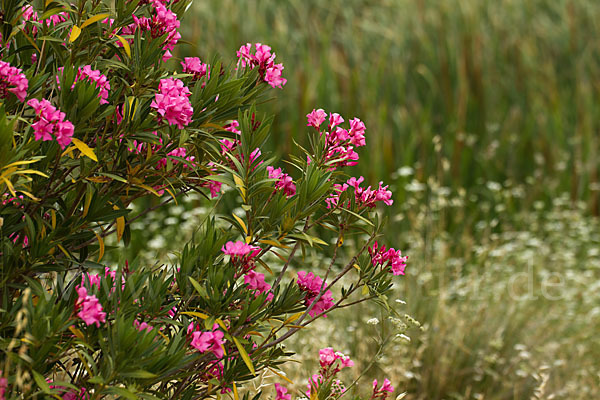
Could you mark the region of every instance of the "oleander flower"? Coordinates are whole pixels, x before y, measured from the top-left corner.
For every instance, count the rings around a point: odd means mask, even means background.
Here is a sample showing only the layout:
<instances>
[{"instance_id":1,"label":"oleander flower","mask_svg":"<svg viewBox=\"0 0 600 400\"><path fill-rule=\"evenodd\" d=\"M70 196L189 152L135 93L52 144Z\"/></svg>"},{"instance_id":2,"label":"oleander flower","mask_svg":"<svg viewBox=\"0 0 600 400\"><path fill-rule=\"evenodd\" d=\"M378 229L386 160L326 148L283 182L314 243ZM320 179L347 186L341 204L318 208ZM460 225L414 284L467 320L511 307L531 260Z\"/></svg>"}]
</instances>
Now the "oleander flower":
<instances>
[{"instance_id":1,"label":"oleander flower","mask_svg":"<svg viewBox=\"0 0 600 400\"><path fill-rule=\"evenodd\" d=\"M192 337L191 346L193 347L201 353L207 352L211 352L218 358L222 358L224 354L223 348L222 346L224 342L223 340L224 334L221 330L218 329L218 325L214 324L212 331L201 331L197 330L192 333Z\"/></svg>"},{"instance_id":2,"label":"oleander flower","mask_svg":"<svg viewBox=\"0 0 600 400\"><path fill-rule=\"evenodd\" d=\"M28 85L28 81L25 75L20 68L13 67L8 63L0 60L0 99L8 98L9 92L14 94L20 102L24 102L27 95Z\"/></svg>"},{"instance_id":3,"label":"oleander flower","mask_svg":"<svg viewBox=\"0 0 600 400\"><path fill-rule=\"evenodd\" d=\"M291 394L287 394L288 390L283 386L277 383L275 383L276 395L276 400L291 400Z\"/></svg>"},{"instance_id":4,"label":"oleander flower","mask_svg":"<svg viewBox=\"0 0 600 400\"><path fill-rule=\"evenodd\" d=\"M258 68L260 77L271 86L281 88L287 83L286 79L282 77L283 64L275 64L274 60L276 56L275 53L271 53L271 47L256 42L254 46L255 50L253 54L251 43L247 43L246 45L242 45L236 53L238 58L238 67L244 68L248 67L251 69Z\"/></svg>"},{"instance_id":5,"label":"oleander flower","mask_svg":"<svg viewBox=\"0 0 600 400\"><path fill-rule=\"evenodd\" d=\"M297 275L297 283L300 289L305 292L305 306L310 307L314 302L318 296L322 288L326 289L327 284L323 284L323 280L319 276L314 274L311 272L307 273L304 271L299 271ZM330 290L326 290L309 312L309 315L312 317L330 309L334 306L334 301Z\"/></svg>"},{"instance_id":6,"label":"oleander flower","mask_svg":"<svg viewBox=\"0 0 600 400\"><path fill-rule=\"evenodd\" d=\"M189 74L193 74L193 80L198 80L205 76L208 79L210 79L210 67L207 63L202 63L198 57L186 57L181 64L183 67L183 72Z\"/></svg>"},{"instance_id":7,"label":"oleander flower","mask_svg":"<svg viewBox=\"0 0 600 400\"><path fill-rule=\"evenodd\" d=\"M32 126L35 135L35 139L46 141L56 139L62 149L71 143L74 130L74 125L69 121L65 120L66 114L56 109L48 100L44 99L40 101L37 99L32 99L27 102L36 112L36 119Z\"/></svg>"},{"instance_id":8,"label":"oleander flower","mask_svg":"<svg viewBox=\"0 0 600 400\"><path fill-rule=\"evenodd\" d=\"M267 284L265 280L264 274L260 273L250 270L245 274L244 279L244 283L248 285L248 288L254 291L254 294L256 298L261 294L268 292L271 288L271 285ZM271 301L273 297L273 293L268 293L266 300Z\"/></svg>"},{"instance_id":9,"label":"oleander flower","mask_svg":"<svg viewBox=\"0 0 600 400\"><path fill-rule=\"evenodd\" d=\"M291 177L287 174L282 172L281 168L276 169L271 166L267 166L268 175L270 179L277 179L277 182L275 184L275 188L278 190L282 190L286 196L290 197L296 194L296 187Z\"/></svg>"},{"instance_id":10,"label":"oleander flower","mask_svg":"<svg viewBox=\"0 0 600 400\"><path fill-rule=\"evenodd\" d=\"M376 241L373 246L368 249L374 266L380 265L383 268L389 267L393 275L404 275L407 259L408 261L408 256L402 256L401 250L396 250L392 248L388 249L384 246L379 247L378 243Z\"/></svg>"},{"instance_id":11,"label":"oleander flower","mask_svg":"<svg viewBox=\"0 0 600 400\"><path fill-rule=\"evenodd\" d=\"M165 78L160 81L159 90L151 104L151 107L156 109L161 118L165 118L169 125L176 125L180 130L192 122L193 110L189 98L191 93L181 80L173 78Z\"/></svg>"},{"instance_id":12,"label":"oleander flower","mask_svg":"<svg viewBox=\"0 0 600 400\"><path fill-rule=\"evenodd\" d=\"M87 294L87 289L80 285L77 289L78 296L79 296L76 302L76 308L80 310L76 315L83 320L87 325L96 324L97 327L106 322L106 313L102 311L104 309L95 295L91 296Z\"/></svg>"}]
</instances>

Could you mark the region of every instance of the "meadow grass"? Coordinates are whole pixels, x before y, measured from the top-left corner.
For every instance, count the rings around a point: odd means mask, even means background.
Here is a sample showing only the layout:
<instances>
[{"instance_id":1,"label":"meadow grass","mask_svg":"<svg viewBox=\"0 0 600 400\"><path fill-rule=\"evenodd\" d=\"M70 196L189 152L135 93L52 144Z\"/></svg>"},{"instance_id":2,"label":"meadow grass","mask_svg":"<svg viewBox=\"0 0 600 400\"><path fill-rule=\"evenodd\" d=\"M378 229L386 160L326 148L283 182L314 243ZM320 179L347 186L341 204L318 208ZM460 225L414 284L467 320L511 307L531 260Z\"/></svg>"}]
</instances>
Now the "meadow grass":
<instances>
[{"instance_id":1,"label":"meadow grass","mask_svg":"<svg viewBox=\"0 0 600 400\"><path fill-rule=\"evenodd\" d=\"M302 362L286 370L302 391L307 377L316 372L318 348L333 345L353 356L358 366L347 378L370 365L367 378L390 378L399 392L412 399L600 399L600 235L599 214L600 34L600 3L592 0L442 0L436 1L416 0L207 0L195 2L183 36L194 39L179 55L198 56L208 63L216 53L227 62L235 61L235 50L245 42L269 43L285 67L286 87L272 92L276 100L262 105L262 110L277 113L270 150L283 156L293 150L292 139L303 142L306 128L305 115L315 107L361 119L367 124L367 148L360 152L362 162L350 172L391 184L396 204L386 211L391 218L384 241L410 255L408 274L397 283L398 309L421 322L422 330L412 326L410 317L391 323L378 308L365 304L358 313L340 311L298 337L290 346ZM188 236L206 204L195 199L134 225L134 249L143 246L167 260L167 243ZM406 325L406 337L397 337L377 358L379 343L400 325ZM302 262L316 269L323 263L308 256ZM368 395L369 381L356 390ZM379 325L366 324L371 318L379 318Z\"/></svg>"}]
</instances>

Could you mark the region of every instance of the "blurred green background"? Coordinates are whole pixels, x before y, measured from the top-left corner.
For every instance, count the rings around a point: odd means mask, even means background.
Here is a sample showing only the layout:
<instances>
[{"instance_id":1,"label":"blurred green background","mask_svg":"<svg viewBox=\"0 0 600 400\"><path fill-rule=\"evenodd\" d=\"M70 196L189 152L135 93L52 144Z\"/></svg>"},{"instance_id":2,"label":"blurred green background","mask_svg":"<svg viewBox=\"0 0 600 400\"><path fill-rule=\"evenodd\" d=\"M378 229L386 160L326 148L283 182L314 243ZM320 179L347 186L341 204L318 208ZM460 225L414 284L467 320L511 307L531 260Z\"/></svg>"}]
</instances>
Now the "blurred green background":
<instances>
[{"instance_id":1,"label":"blurred green background","mask_svg":"<svg viewBox=\"0 0 600 400\"><path fill-rule=\"evenodd\" d=\"M286 87L271 91L274 99L260 108L276 115L271 150L283 158L293 149L292 138L302 143L306 130L305 115L315 107L339 113L347 120L358 116L367 126L367 147L360 150L361 162L351 172L372 183L381 180L391 185L396 203L385 211L391 217L384 241L410 255L407 276L399 279L396 291L399 309L423 323L423 330L409 329L408 338L400 337L377 358L378 341L390 331L392 325L375 307L365 306L359 311L339 312L289 345L304 363L287 369L297 388L303 391L307 377L316 371L318 348L331 345L351 355L359 365L346 376L349 380L371 363L367 377L389 377L397 390L412 399L600 399L600 226L597 216L600 211L600 2L593 0L196 0L182 25L183 37L191 42L179 55L196 56L209 63L215 53L228 62L235 62L235 52L241 44L259 42L270 45L285 67ZM205 214L206 208L179 205L136 225L134 241L143 242L148 254L164 256L167 243L193 229L195 216ZM370 383L365 380L358 390L368 396Z\"/></svg>"}]
</instances>

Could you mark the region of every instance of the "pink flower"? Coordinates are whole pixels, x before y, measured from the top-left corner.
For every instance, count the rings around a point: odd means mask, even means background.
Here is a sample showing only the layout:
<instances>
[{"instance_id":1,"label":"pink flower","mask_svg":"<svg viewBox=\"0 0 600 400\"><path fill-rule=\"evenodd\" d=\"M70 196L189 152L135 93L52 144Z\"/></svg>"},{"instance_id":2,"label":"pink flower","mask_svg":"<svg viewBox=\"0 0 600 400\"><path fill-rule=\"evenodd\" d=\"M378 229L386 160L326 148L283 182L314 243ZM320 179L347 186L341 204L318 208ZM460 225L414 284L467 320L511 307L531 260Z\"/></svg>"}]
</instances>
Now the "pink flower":
<instances>
[{"instance_id":1,"label":"pink flower","mask_svg":"<svg viewBox=\"0 0 600 400\"><path fill-rule=\"evenodd\" d=\"M232 122L224 127L224 130L232 132L240 135L241 133L242 132L238 129L239 127L240 126L238 121L236 120L232 120Z\"/></svg>"},{"instance_id":2,"label":"pink flower","mask_svg":"<svg viewBox=\"0 0 600 400\"><path fill-rule=\"evenodd\" d=\"M223 253L230 256L232 264L237 267L241 267L242 273L245 273L250 270L254 270L254 262L253 258L260 253L260 248L258 247L251 246L242 241L238 241L234 242L229 241L222 248Z\"/></svg>"},{"instance_id":3,"label":"pink flower","mask_svg":"<svg viewBox=\"0 0 600 400\"><path fill-rule=\"evenodd\" d=\"M268 175L270 179L275 179L279 180L275 183L275 187L277 190L281 190L289 197L290 197L296 194L296 187L292 179L289 175L282 172L281 168L274 169L272 166L267 166Z\"/></svg>"},{"instance_id":4,"label":"pink flower","mask_svg":"<svg viewBox=\"0 0 600 400\"><path fill-rule=\"evenodd\" d=\"M158 113L162 118L166 119L169 125L177 125L178 129L182 129L192 121L193 109L189 100L191 93L181 80L173 78L161 79L159 86L159 90L151 104L151 107L156 109Z\"/></svg>"},{"instance_id":5,"label":"pink flower","mask_svg":"<svg viewBox=\"0 0 600 400\"><path fill-rule=\"evenodd\" d=\"M307 126L311 126L318 130L322 136L324 135L326 139L323 159L319 160L321 164L328 167L328 170L332 171L339 167L356 165L359 158L358 154L354 150L354 146L360 147L366 144L364 135L365 131L365 126L357 117L350 121L350 129L348 130L338 126L345 122L342 116L336 113L329 113L329 123L326 130L321 131L321 125L325 120L327 115L323 109L313 109L311 113L307 114ZM312 162L309 156L308 163Z\"/></svg>"},{"instance_id":6,"label":"pink flower","mask_svg":"<svg viewBox=\"0 0 600 400\"><path fill-rule=\"evenodd\" d=\"M198 80L205 76L210 80L210 67L207 63L202 63L198 57L186 57L181 64L183 67L183 73L193 74L193 79Z\"/></svg>"},{"instance_id":7,"label":"pink flower","mask_svg":"<svg viewBox=\"0 0 600 400\"><path fill-rule=\"evenodd\" d=\"M329 121L329 125L328 130L331 131L332 131L332 129L338 125L339 125L344 122L344 119L337 113L330 113Z\"/></svg>"},{"instance_id":8,"label":"pink flower","mask_svg":"<svg viewBox=\"0 0 600 400\"><path fill-rule=\"evenodd\" d=\"M333 366L334 373L336 373L343 368L352 367L354 363L349 356L344 355L343 353L334 351L332 347L328 347L319 350L319 354L320 364L323 369L329 369ZM339 363L335 364L337 360Z\"/></svg>"},{"instance_id":9,"label":"pink flower","mask_svg":"<svg viewBox=\"0 0 600 400\"><path fill-rule=\"evenodd\" d=\"M235 241L237 242L228 241L222 248L223 253L230 256L234 258L240 258L247 255L251 257L255 256L260 252L260 248L249 245L242 241Z\"/></svg>"},{"instance_id":10,"label":"pink flower","mask_svg":"<svg viewBox=\"0 0 600 400\"><path fill-rule=\"evenodd\" d=\"M8 97L8 91L14 94L20 102L24 102L27 95L28 81L21 69L12 66L8 63L0 60L0 98L4 99Z\"/></svg>"},{"instance_id":11,"label":"pink flower","mask_svg":"<svg viewBox=\"0 0 600 400\"><path fill-rule=\"evenodd\" d=\"M277 383L275 383L276 395L276 400L291 400L291 394L287 394L288 389L283 386Z\"/></svg>"},{"instance_id":12,"label":"pink flower","mask_svg":"<svg viewBox=\"0 0 600 400\"><path fill-rule=\"evenodd\" d=\"M224 342L223 340L224 334L221 330L218 329L218 325L215 324L212 331L196 331L192 333L192 339L191 346L197 349L201 354L208 351L213 353L217 358L222 358L224 354L224 351L222 346Z\"/></svg>"},{"instance_id":13,"label":"pink flower","mask_svg":"<svg viewBox=\"0 0 600 400\"><path fill-rule=\"evenodd\" d=\"M154 9L150 18L144 16L140 17L133 15L133 23L122 28L121 34L126 35L134 35L137 29L144 31L150 31L152 37L157 38L165 35L163 61L166 61L172 57L171 51L177 43L181 36L177 30L180 26L180 21L178 21L176 14L170 10L166 8L164 1L152 0L150 2ZM116 43L120 48L122 45L118 40ZM133 39L128 39L129 43L133 43Z\"/></svg>"},{"instance_id":14,"label":"pink flower","mask_svg":"<svg viewBox=\"0 0 600 400\"><path fill-rule=\"evenodd\" d=\"M408 256L402 256L401 251L390 248L388 251L384 245L380 249L377 242L375 242L372 248L368 249L374 266L380 265L382 268L389 266L393 275L405 275L405 269Z\"/></svg>"},{"instance_id":15,"label":"pink flower","mask_svg":"<svg viewBox=\"0 0 600 400\"><path fill-rule=\"evenodd\" d=\"M135 320L133 322L134 327L135 327L141 332L145 330L148 332L152 331L153 327L148 324L145 322L140 323L139 321Z\"/></svg>"},{"instance_id":16,"label":"pink flower","mask_svg":"<svg viewBox=\"0 0 600 400\"><path fill-rule=\"evenodd\" d=\"M106 314L103 310L102 306L99 302L95 295L89 296L85 287L81 286L77 288L78 297L76 303L76 308L81 310L76 314L88 325L95 323L98 328L100 326L100 322L106 323Z\"/></svg>"},{"instance_id":17,"label":"pink flower","mask_svg":"<svg viewBox=\"0 0 600 400\"><path fill-rule=\"evenodd\" d=\"M325 283L323 286L323 280L318 276L309 271L308 275L305 271L299 271L298 274L297 283L302 291L306 292L305 297L305 304L308 308L312 305L319 294L322 286L324 290L327 286ZM313 317L333 307L334 303L331 291L327 289L319 299L316 304L314 304L309 312L309 316Z\"/></svg>"},{"instance_id":18,"label":"pink flower","mask_svg":"<svg viewBox=\"0 0 600 400\"><path fill-rule=\"evenodd\" d=\"M322 109L313 109L312 113L307 114L307 117L308 121L307 126L311 126L317 129L320 129L320 125L324 122L327 116L326 112Z\"/></svg>"},{"instance_id":19,"label":"pink flower","mask_svg":"<svg viewBox=\"0 0 600 400\"><path fill-rule=\"evenodd\" d=\"M381 388L377 388L378 382L376 378L373 382L373 393L371 397L371 399L375 399L384 400L388 397L388 395L393 393L394 392L394 388L389 380L390 379L385 378Z\"/></svg>"},{"instance_id":20,"label":"pink flower","mask_svg":"<svg viewBox=\"0 0 600 400\"><path fill-rule=\"evenodd\" d=\"M212 199L218 197L221 191L222 185L222 183L217 181L211 180L209 180L208 185L211 195Z\"/></svg>"},{"instance_id":21,"label":"pink flower","mask_svg":"<svg viewBox=\"0 0 600 400\"><path fill-rule=\"evenodd\" d=\"M376 206L376 202L380 201L387 205L393 205L393 200L391 199L392 193L387 186L383 186L383 182L379 182L379 188L373 190L370 186L366 188L360 187L360 184L365 180L362 176L359 178L352 177L344 184L334 184L334 193L332 194L325 200L327 204L327 208L334 208L338 206L340 195L351 187L354 188L355 202L359 209L366 208L372 208ZM343 206L348 207L351 203L349 202Z\"/></svg>"},{"instance_id":22,"label":"pink flower","mask_svg":"<svg viewBox=\"0 0 600 400\"><path fill-rule=\"evenodd\" d=\"M74 127L72 123L64 120L66 115L55 108L48 100L44 99L40 101L36 99L32 99L27 102L36 112L36 121L32 125L36 140L42 140L44 141L53 140L53 135L63 150L70 143L74 131Z\"/></svg>"},{"instance_id":23,"label":"pink flower","mask_svg":"<svg viewBox=\"0 0 600 400\"><path fill-rule=\"evenodd\" d=\"M58 385L50 385L49 387L52 389L62 390L62 393L59 393L63 400L89 400L90 397L85 388L81 388L78 392L74 389L68 389L62 386ZM47 379L48 383L52 383L52 381Z\"/></svg>"},{"instance_id":24,"label":"pink flower","mask_svg":"<svg viewBox=\"0 0 600 400\"><path fill-rule=\"evenodd\" d=\"M255 53L252 55L252 45L249 43L242 45L237 52L238 62L238 67L244 68L248 67L251 69L258 68L260 77L271 86L281 88L286 84L287 80L282 78L283 64L275 64L274 60L276 56L271 50L269 46L258 43L255 44Z\"/></svg>"},{"instance_id":25,"label":"pink flower","mask_svg":"<svg viewBox=\"0 0 600 400\"><path fill-rule=\"evenodd\" d=\"M100 89L99 95L100 99L100 104L108 104L108 92L111 87L107 77L98 70L93 70L90 65L86 65L78 69L78 73L75 82L78 80L87 80L96 84L96 87Z\"/></svg>"},{"instance_id":26,"label":"pink flower","mask_svg":"<svg viewBox=\"0 0 600 400\"><path fill-rule=\"evenodd\" d=\"M350 121L350 127L349 134L351 143L356 146L365 146L366 144L364 135L365 131L365 125L359 118L355 118Z\"/></svg>"},{"instance_id":27,"label":"pink flower","mask_svg":"<svg viewBox=\"0 0 600 400\"><path fill-rule=\"evenodd\" d=\"M3 370L0 370L0 400L4 400L5 397L4 397L7 386L8 385L7 380L5 377L2 377Z\"/></svg>"},{"instance_id":28,"label":"pink flower","mask_svg":"<svg viewBox=\"0 0 600 400\"><path fill-rule=\"evenodd\" d=\"M247 284L250 289L254 291L255 298L262 294L267 292L271 289L271 285L267 284L265 280L264 274L258 273L252 270L250 270L244 277L244 283ZM271 301L273 297L273 293L268 293L266 300Z\"/></svg>"}]
</instances>

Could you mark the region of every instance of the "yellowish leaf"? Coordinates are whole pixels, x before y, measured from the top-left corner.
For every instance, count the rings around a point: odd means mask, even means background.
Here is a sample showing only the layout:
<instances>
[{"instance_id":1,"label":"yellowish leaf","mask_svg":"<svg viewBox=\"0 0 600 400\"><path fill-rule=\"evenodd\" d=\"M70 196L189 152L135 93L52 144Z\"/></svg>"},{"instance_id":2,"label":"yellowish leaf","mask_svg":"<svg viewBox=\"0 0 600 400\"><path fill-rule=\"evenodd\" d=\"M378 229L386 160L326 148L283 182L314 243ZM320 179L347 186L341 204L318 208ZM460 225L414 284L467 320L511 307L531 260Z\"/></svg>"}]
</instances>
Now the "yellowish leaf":
<instances>
[{"instance_id":1,"label":"yellowish leaf","mask_svg":"<svg viewBox=\"0 0 600 400\"><path fill-rule=\"evenodd\" d=\"M99 254L97 262L100 263L105 251L105 246L103 240L100 235L96 232L94 230L94 233L98 241L99 245Z\"/></svg>"},{"instance_id":2,"label":"yellowish leaf","mask_svg":"<svg viewBox=\"0 0 600 400\"><path fill-rule=\"evenodd\" d=\"M302 316L303 312L299 312L295 314L286 319L283 324L286 325L290 323L295 321Z\"/></svg>"},{"instance_id":3,"label":"yellowish leaf","mask_svg":"<svg viewBox=\"0 0 600 400\"><path fill-rule=\"evenodd\" d=\"M156 332L165 339L166 342L169 343L169 338L163 333L159 330L157 328Z\"/></svg>"},{"instance_id":4,"label":"yellowish leaf","mask_svg":"<svg viewBox=\"0 0 600 400\"><path fill-rule=\"evenodd\" d=\"M294 382L281 373L272 368L268 367L269 370L275 374L289 383L289 384L294 385Z\"/></svg>"},{"instance_id":5,"label":"yellowish leaf","mask_svg":"<svg viewBox=\"0 0 600 400\"><path fill-rule=\"evenodd\" d=\"M84 340L84 335L79 329L74 326L70 326L68 329L78 338L82 340Z\"/></svg>"},{"instance_id":6,"label":"yellowish leaf","mask_svg":"<svg viewBox=\"0 0 600 400\"><path fill-rule=\"evenodd\" d=\"M279 243L273 240L268 239L264 239L259 241L261 243L270 245L276 247L280 248L287 249L290 247L284 244L280 243Z\"/></svg>"},{"instance_id":7,"label":"yellowish leaf","mask_svg":"<svg viewBox=\"0 0 600 400\"><path fill-rule=\"evenodd\" d=\"M161 197L161 195L153 188L147 185L138 183L136 185L152 193L158 197Z\"/></svg>"},{"instance_id":8,"label":"yellowish leaf","mask_svg":"<svg viewBox=\"0 0 600 400\"><path fill-rule=\"evenodd\" d=\"M40 161L39 159L37 160L27 160L17 161L9 164L3 167L4 168L8 168L20 165L24 165L34 163Z\"/></svg>"},{"instance_id":9,"label":"yellowish leaf","mask_svg":"<svg viewBox=\"0 0 600 400\"><path fill-rule=\"evenodd\" d=\"M94 194L90 191L87 191L83 210L82 217L86 217L89 211L89 209L93 195Z\"/></svg>"},{"instance_id":10,"label":"yellowish leaf","mask_svg":"<svg viewBox=\"0 0 600 400\"><path fill-rule=\"evenodd\" d=\"M14 189L14 187L10 181L3 176L0 176L0 179L2 179L8 188L8 189L13 197L16 197L16 193Z\"/></svg>"},{"instance_id":11,"label":"yellowish leaf","mask_svg":"<svg viewBox=\"0 0 600 400\"><path fill-rule=\"evenodd\" d=\"M237 389L235 382L233 382L233 386L234 400L239 400L239 397Z\"/></svg>"},{"instance_id":12,"label":"yellowish leaf","mask_svg":"<svg viewBox=\"0 0 600 400\"><path fill-rule=\"evenodd\" d=\"M73 25L71 34L69 40L69 42L73 42L80 36L81 32L81 27L80 29L77 25Z\"/></svg>"},{"instance_id":13,"label":"yellowish leaf","mask_svg":"<svg viewBox=\"0 0 600 400\"><path fill-rule=\"evenodd\" d=\"M188 312L181 312L178 314L189 315L194 316L203 319L208 319L209 317L208 315L200 312L186 311Z\"/></svg>"},{"instance_id":14,"label":"yellowish leaf","mask_svg":"<svg viewBox=\"0 0 600 400\"><path fill-rule=\"evenodd\" d=\"M41 200L30 193L26 191L22 190L19 190L19 192L27 196L33 200L35 201L39 201Z\"/></svg>"},{"instance_id":15,"label":"yellowish leaf","mask_svg":"<svg viewBox=\"0 0 600 400\"><path fill-rule=\"evenodd\" d=\"M69 254L66 250L61 244L57 244L57 245L61 251L65 254L66 257L70 259L70 255Z\"/></svg>"},{"instance_id":16,"label":"yellowish leaf","mask_svg":"<svg viewBox=\"0 0 600 400\"><path fill-rule=\"evenodd\" d=\"M241 193L242 197L242 199L245 203L246 199L246 189L243 181L238 175L234 174L233 173L233 178L236 185L239 189Z\"/></svg>"},{"instance_id":17,"label":"yellowish leaf","mask_svg":"<svg viewBox=\"0 0 600 400\"><path fill-rule=\"evenodd\" d=\"M81 29L83 30L83 29L91 24L101 20L105 19L110 16L109 15L108 13L104 13L102 14L98 14L89 18L81 25Z\"/></svg>"},{"instance_id":18,"label":"yellowish leaf","mask_svg":"<svg viewBox=\"0 0 600 400\"><path fill-rule=\"evenodd\" d=\"M232 214L234 218L241 226L243 230L246 235L248 234L248 231L246 226L244 222L241 218L234 214Z\"/></svg>"},{"instance_id":19,"label":"yellowish leaf","mask_svg":"<svg viewBox=\"0 0 600 400\"><path fill-rule=\"evenodd\" d=\"M117 38L122 44L125 51L127 55L131 58L131 51L130 46L128 41L122 37L118 35L115 35Z\"/></svg>"},{"instance_id":20,"label":"yellowish leaf","mask_svg":"<svg viewBox=\"0 0 600 400\"><path fill-rule=\"evenodd\" d=\"M20 175L29 174L33 174L48 178L48 175L45 174L39 171L31 169L25 169L23 170L19 170L15 171L15 174L22 174Z\"/></svg>"},{"instance_id":21,"label":"yellowish leaf","mask_svg":"<svg viewBox=\"0 0 600 400\"><path fill-rule=\"evenodd\" d=\"M120 241L123 235L125 227L125 219L123 216L116 218L117 230L117 241Z\"/></svg>"},{"instance_id":22,"label":"yellowish leaf","mask_svg":"<svg viewBox=\"0 0 600 400\"><path fill-rule=\"evenodd\" d=\"M81 152L83 154L88 157L94 161L98 162L98 160L93 150L80 140L76 138L72 138L72 142Z\"/></svg>"}]
</instances>

